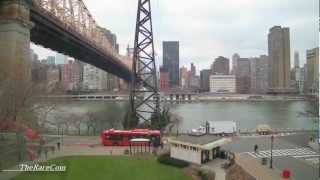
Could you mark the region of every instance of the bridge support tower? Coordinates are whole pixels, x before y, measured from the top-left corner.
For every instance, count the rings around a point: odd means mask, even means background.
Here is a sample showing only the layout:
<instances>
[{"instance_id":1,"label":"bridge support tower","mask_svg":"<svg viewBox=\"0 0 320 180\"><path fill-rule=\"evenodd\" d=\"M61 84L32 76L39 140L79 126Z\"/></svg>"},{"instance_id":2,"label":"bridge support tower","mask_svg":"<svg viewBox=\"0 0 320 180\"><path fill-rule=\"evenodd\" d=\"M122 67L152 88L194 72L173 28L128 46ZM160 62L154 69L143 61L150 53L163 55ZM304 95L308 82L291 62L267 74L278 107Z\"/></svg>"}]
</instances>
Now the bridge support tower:
<instances>
[{"instance_id":1,"label":"bridge support tower","mask_svg":"<svg viewBox=\"0 0 320 180\"><path fill-rule=\"evenodd\" d=\"M32 2L28 0L1 0L0 3L0 83L2 79L3 80L14 81L18 83L29 81L31 78L31 72L30 65L31 67L30 44L30 31L32 27L32 23L30 21L30 12L29 8Z\"/></svg>"}]
</instances>

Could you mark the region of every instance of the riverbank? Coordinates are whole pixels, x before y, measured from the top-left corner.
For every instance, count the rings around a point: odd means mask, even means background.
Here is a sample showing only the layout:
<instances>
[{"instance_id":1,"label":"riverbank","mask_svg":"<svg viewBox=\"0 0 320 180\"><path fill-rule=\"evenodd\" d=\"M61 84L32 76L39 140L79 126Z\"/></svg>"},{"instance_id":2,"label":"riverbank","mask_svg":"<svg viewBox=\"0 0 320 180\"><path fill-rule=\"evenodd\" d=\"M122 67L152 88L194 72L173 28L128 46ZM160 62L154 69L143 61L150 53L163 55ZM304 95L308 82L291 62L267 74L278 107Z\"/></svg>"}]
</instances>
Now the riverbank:
<instances>
[{"instance_id":1,"label":"riverbank","mask_svg":"<svg viewBox=\"0 0 320 180\"><path fill-rule=\"evenodd\" d=\"M301 101L305 101L307 100L305 96L295 95L268 95L250 94L199 94L197 98L200 101L225 101L230 102L255 101Z\"/></svg>"},{"instance_id":2,"label":"riverbank","mask_svg":"<svg viewBox=\"0 0 320 180\"><path fill-rule=\"evenodd\" d=\"M255 101L311 101L310 97L301 95L282 95L248 94L218 94L212 93L188 94L178 93L174 94L160 93L160 97L161 102L243 102L250 101L248 102ZM115 95L105 94L89 94L87 95L56 95L41 97L39 98L58 100L63 100L86 101L93 101L128 102L129 100L129 94L119 94Z\"/></svg>"}]
</instances>

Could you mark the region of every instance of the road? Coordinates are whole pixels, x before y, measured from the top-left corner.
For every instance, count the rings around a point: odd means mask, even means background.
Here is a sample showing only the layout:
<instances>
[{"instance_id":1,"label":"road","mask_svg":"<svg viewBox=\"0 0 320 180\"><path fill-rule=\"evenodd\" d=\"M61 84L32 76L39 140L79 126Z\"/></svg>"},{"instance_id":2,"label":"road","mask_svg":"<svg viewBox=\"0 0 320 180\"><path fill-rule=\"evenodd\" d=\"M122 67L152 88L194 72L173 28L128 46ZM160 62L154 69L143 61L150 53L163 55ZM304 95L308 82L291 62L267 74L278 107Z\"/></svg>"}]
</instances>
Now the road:
<instances>
[{"instance_id":1,"label":"road","mask_svg":"<svg viewBox=\"0 0 320 180\"><path fill-rule=\"evenodd\" d=\"M287 136L275 137L274 141L273 162L273 166L281 171L285 169L291 170L292 176L297 180L318 180L318 169L319 164L315 164L315 163L320 155L319 152L308 147L308 141L311 134L309 133L300 133L298 134L289 135ZM234 138L233 142L222 147L224 149L230 151L239 153L244 156L249 156L260 159L263 157L267 157L270 161L271 147L271 140L270 136L266 137L260 136L254 136L252 137L238 137ZM258 153L254 153L254 146L256 143L258 146Z\"/></svg>"}]
</instances>

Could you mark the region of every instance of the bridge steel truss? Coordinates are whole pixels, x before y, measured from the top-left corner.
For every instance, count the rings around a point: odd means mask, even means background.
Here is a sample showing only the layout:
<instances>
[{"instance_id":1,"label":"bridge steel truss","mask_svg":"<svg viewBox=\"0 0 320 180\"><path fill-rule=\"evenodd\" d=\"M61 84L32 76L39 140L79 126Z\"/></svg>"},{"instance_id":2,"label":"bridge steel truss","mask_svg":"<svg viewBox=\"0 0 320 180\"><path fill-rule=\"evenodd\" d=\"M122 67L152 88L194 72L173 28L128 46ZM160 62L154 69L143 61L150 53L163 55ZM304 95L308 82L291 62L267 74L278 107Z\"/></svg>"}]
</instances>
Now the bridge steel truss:
<instances>
[{"instance_id":1,"label":"bridge steel truss","mask_svg":"<svg viewBox=\"0 0 320 180\"><path fill-rule=\"evenodd\" d=\"M109 41L103 32L103 29L99 26L97 24L93 17L82 0L32 0L34 4L39 8L44 10L49 14L59 19L69 29L74 30L80 34L84 37L90 42L95 45L99 48L110 53L115 56L119 56L115 49L114 49Z\"/></svg>"},{"instance_id":2,"label":"bridge steel truss","mask_svg":"<svg viewBox=\"0 0 320 180\"><path fill-rule=\"evenodd\" d=\"M35 43L67 55L71 56L87 63L91 64L118 76L129 82L131 81L131 59L126 56L120 56L116 49L106 34L107 30L97 24L94 18L82 0L28 0L30 2L30 13L31 21L34 22L35 26L31 31L31 40ZM108 61L103 62L101 61L108 59ZM67 47L61 47L65 45ZM86 51L85 49L91 49Z\"/></svg>"},{"instance_id":3,"label":"bridge steel truss","mask_svg":"<svg viewBox=\"0 0 320 180\"><path fill-rule=\"evenodd\" d=\"M150 118L153 117L152 120L159 120L160 107L158 87L158 82L156 72L153 32L152 26L151 7L150 0L138 0L138 5L136 27L134 48L133 67L133 73L132 78L130 99L131 105L131 111L133 114L133 116L139 118L139 121L145 123L152 123Z\"/></svg>"}]
</instances>

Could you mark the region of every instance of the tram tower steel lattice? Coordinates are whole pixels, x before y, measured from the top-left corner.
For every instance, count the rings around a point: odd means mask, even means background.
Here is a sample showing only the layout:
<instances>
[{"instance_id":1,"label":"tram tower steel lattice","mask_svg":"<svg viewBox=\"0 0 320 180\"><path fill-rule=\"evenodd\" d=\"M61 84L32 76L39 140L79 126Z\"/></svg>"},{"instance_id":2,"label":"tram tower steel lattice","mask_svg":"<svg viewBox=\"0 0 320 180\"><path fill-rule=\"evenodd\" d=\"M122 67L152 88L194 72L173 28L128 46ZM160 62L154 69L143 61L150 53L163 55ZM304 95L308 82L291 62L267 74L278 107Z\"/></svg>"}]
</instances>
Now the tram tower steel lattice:
<instances>
[{"instance_id":1,"label":"tram tower steel lattice","mask_svg":"<svg viewBox=\"0 0 320 180\"><path fill-rule=\"evenodd\" d=\"M134 52L132 68L133 72L132 77L130 99L131 109L131 113L133 113L133 117L139 118L139 122L148 123L149 125L153 124L150 119L159 121L160 113L160 102L158 88L158 83L156 67L155 62L155 58L154 43L152 22L151 11L151 5L150 0L138 0L138 5L136 25L134 48Z\"/></svg>"}]
</instances>

